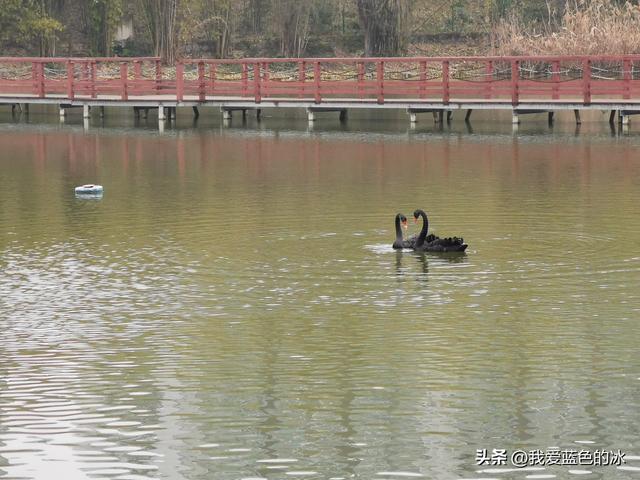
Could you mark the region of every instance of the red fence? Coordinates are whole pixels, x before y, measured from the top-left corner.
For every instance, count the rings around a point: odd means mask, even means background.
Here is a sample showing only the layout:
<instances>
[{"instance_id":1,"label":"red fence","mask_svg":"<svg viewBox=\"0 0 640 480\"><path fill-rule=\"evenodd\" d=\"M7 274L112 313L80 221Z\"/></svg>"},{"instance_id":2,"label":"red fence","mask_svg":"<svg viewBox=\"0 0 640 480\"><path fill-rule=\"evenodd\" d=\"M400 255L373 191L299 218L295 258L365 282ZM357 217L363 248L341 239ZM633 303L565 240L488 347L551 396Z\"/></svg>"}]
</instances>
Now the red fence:
<instances>
[{"instance_id":1,"label":"red fence","mask_svg":"<svg viewBox=\"0 0 640 480\"><path fill-rule=\"evenodd\" d=\"M158 58L24 58L0 57L0 96L20 95L29 98L93 99L152 100L202 101L216 99L249 99L258 103L267 99L283 99L315 102L349 100L377 103L404 102L436 102L446 104L453 101L506 102L516 105L523 101L565 101L589 104L593 101L611 101L640 100L640 55L621 56L501 57L376 58L216 59L184 60L171 67L163 66Z\"/></svg>"}]
</instances>

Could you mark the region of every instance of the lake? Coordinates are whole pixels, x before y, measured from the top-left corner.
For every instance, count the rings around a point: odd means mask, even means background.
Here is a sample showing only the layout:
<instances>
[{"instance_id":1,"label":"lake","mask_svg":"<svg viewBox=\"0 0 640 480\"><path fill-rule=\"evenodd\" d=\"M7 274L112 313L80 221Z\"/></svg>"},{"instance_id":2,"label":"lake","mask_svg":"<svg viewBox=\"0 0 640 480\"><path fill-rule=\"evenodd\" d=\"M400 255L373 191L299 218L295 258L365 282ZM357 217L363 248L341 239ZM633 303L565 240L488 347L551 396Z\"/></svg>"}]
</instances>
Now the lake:
<instances>
[{"instance_id":1,"label":"lake","mask_svg":"<svg viewBox=\"0 0 640 480\"><path fill-rule=\"evenodd\" d=\"M308 129L305 121L272 117L224 126L215 118L194 125L186 118L159 134L154 120L140 126L117 119L84 131L77 118L59 126L51 116L16 122L3 113L0 130L0 478L131 479L304 479L637 478L640 473L640 328L640 134L611 132L605 123L587 122L576 132L574 125L526 119L516 134L508 122L478 123L472 131L461 122L440 128L425 120L412 131L406 122L355 118L342 125L330 116ZM564 450L622 450L627 464L608 466L535 465L512 471L511 462L479 465L477 450L548 450L554 447ZM415 208L426 209L434 234L463 236L469 247L464 256L445 256L392 250L395 213L402 212L410 219ZM102 199L76 199L72 188L87 182L105 186Z\"/></svg>"}]
</instances>

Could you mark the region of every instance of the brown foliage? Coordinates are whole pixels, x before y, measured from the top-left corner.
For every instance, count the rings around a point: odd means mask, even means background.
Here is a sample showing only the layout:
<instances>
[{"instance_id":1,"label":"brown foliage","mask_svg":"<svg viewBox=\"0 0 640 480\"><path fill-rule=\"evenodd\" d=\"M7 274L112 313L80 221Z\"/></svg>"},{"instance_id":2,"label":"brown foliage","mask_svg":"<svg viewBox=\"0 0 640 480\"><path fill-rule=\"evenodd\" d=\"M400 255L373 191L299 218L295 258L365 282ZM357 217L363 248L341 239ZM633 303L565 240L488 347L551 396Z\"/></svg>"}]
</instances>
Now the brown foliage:
<instances>
[{"instance_id":1,"label":"brown foliage","mask_svg":"<svg viewBox=\"0 0 640 480\"><path fill-rule=\"evenodd\" d=\"M640 7L627 2L621 5L612 0L585 0L568 6L558 27L548 23L539 31L528 29L520 18L514 15L501 22L496 29L496 37L497 53L504 55L595 55L640 53Z\"/></svg>"}]
</instances>

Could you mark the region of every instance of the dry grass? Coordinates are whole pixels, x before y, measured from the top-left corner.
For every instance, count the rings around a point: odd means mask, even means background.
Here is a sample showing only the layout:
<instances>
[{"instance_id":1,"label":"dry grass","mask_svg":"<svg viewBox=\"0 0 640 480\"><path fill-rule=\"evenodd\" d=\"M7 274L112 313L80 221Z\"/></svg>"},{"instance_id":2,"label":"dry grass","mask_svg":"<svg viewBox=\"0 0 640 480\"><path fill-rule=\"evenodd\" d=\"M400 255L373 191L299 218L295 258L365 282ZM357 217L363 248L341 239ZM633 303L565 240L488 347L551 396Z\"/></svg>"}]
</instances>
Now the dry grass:
<instances>
[{"instance_id":1,"label":"dry grass","mask_svg":"<svg viewBox=\"0 0 640 480\"><path fill-rule=\"evenodd\" d=\"M559 26L547 24L540 32L532 31L525 26L520 18L512 17L502 22L496 29L496 53L503 55L613 55L640 53L640 6L634 5L628 2L619 6L611 0L584 0L568 7Z\"/></svg>"}]
</instances>

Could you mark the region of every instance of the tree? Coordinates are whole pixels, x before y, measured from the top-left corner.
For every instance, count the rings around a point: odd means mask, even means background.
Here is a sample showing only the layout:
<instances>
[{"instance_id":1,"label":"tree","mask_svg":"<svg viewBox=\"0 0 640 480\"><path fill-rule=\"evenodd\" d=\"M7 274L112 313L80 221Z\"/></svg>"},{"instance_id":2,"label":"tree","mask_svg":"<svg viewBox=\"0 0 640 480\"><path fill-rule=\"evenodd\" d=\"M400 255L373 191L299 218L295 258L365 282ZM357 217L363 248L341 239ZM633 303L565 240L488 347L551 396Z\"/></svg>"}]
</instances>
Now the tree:
<instances>
[{"instance_id":1,"label":"tree","mask_svg":"<svg viewBox=\"0 0 640 480\"><path fill-rule=\"evenodd\" d=\"M220 58L227 57L230 53L233 33L236 27L235 22L237 6L232 0L183 0L180 18L180 42L185 48L180 53L212 56Z\"/></svg>"},{"instance_id":2,"label":"tree","mask_svg":"<svg viewBox=\"0 0 640 480\"><path fill-rule=\"evenodd\" d=\"M396 56L405 50L404 28L409 10L408 0L356 0L359 18L364 32L364 44L365 56Z\"/></svg>"},{"instance_id":3,"label":"tree","mask_svg":"<svg viewBox=\"0 0 640 480\"><path fill-rule=\"evenodd\" d=\"M287 57L298 57L302 56L305 50L309 39L310 19L313 5L311 1L287 0L273 0L273 19L274 28L279 38L280 50L280 55Z\"/></svg>"},{"instance_id":4,"label":"tree","mask_svg":"<svg viewBox=\"0 0 640 480\"><path fill-rule=\"evenodd\" d=\"M118 25L122 19L123 9L122 0L93 0L88 4L89 14L89 25L91 45L93 54L97 55L112 56L112 51L113 35Z\"/></svg>"},{"instance_id":5,"label":"tree","mask_svg":"<svg viewBox=\"0 0 640 480\"><path fill-rule=\"evenodd\" d=\"M141 0L142 8L153 47L155 56L159 56L164 63L171 64L175 62L177 55L177 22L178 0Z\"/></svg>"}]
</instances>

